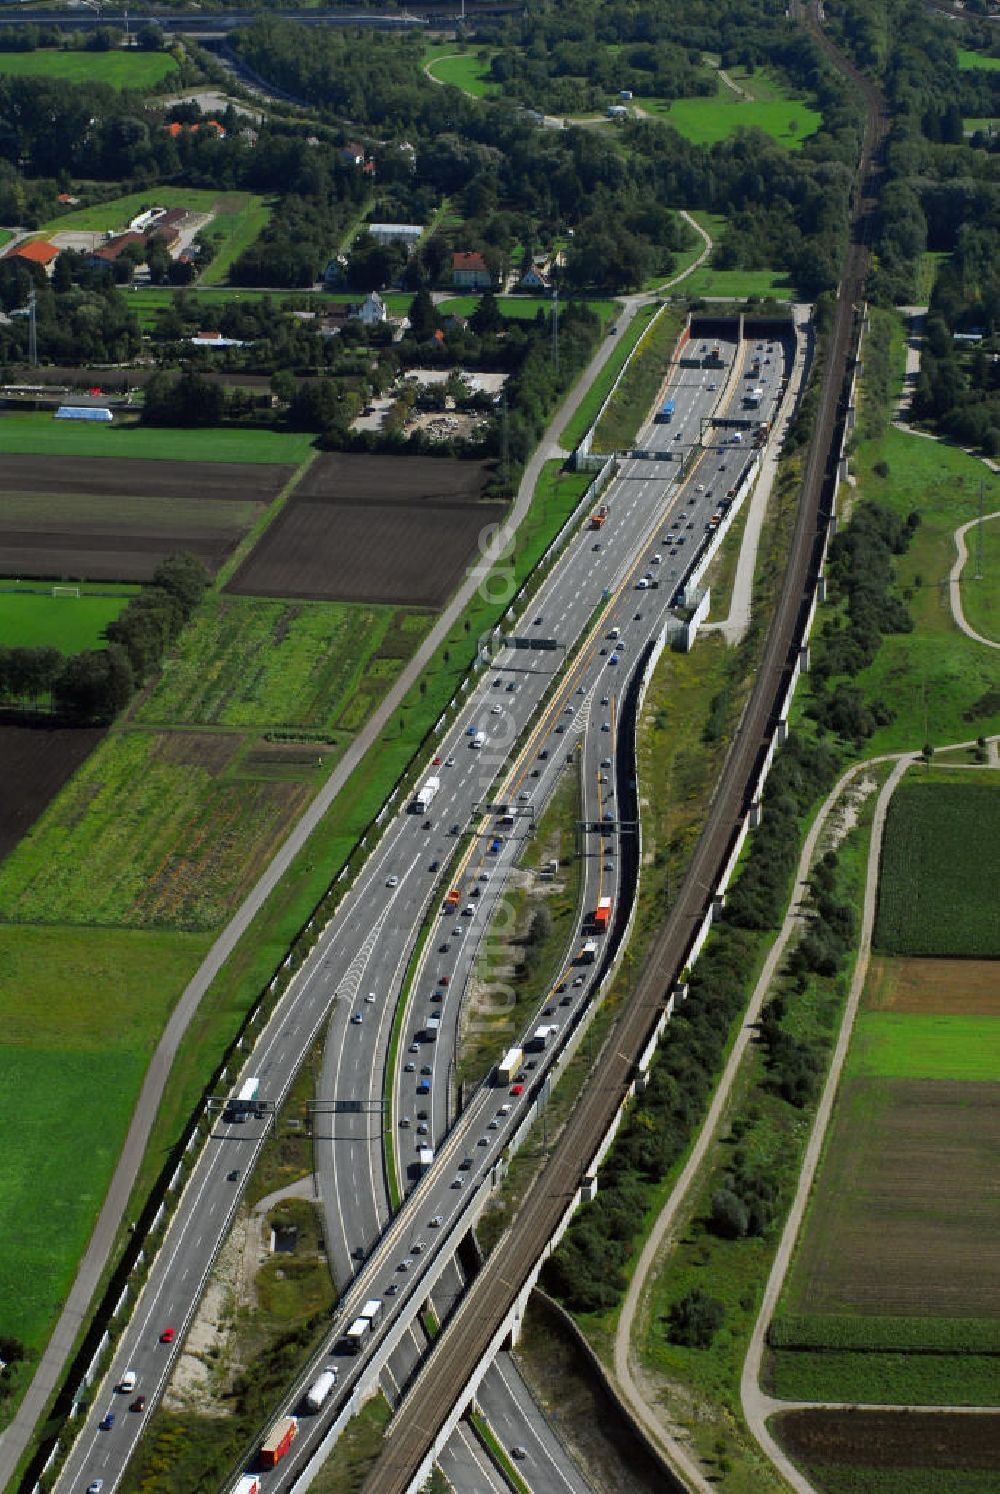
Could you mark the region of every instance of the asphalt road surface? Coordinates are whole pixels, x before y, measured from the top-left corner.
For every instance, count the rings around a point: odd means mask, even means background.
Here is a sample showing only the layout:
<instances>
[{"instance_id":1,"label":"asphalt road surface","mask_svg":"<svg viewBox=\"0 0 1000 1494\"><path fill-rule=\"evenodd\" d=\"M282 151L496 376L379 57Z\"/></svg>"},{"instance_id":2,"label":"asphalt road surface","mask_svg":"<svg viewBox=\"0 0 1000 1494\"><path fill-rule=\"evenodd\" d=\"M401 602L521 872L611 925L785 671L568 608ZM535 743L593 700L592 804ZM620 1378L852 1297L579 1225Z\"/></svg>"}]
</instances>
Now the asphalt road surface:
<instances>
[{"instance_id":1,"label":"asphalt road surface","mask_svg":"<svg viewBox=\"0 0 1000 1494\"><path fill-rule=\"evenodd\" d=\"M534 718L550 677L552 654L518 651L503 655L501 677L509 682L514 662L528 664L513 693L494 689L490 669L440 749L442 789L430 810L431 831L422 817L403 810L393 822L258 1041L249 1072L260 1079L260 1099L279 1105L308 1046L330 1021L321 1093L380 1105L394 1002L425 910L454 879L429 870L451 841L464 847L463 887L480 873L484 835L470 833L474 814L509 747ZM596 646L584 649L562 680L522 758L538 808L551 792L571 743L581 737L595 803L603 738L610 743L615 671L623 674L662 624L672 593L717 501L736 480L749 448L717 433L717 444L699 453L681 493L666 463L628 462L606 500L611 514L603 531L577 534L519 627L570 647L610 587L603 630L621 626L626 645L616 666ZM336 1115L320 1159L329 1251L340 1280L358 1271L335 1320L338 1335L366 1298L380 1297L387 1312L371 1346L377 1356L390 1317L426 1289L421 1284L440 1251L455 1248L473 1194L488 1184L505 1140L535 1100L535 1083L516 1096L486 1086L473 1095L458 1125L448 1132L447 1076L453 1057L457 1001L445 1002L430 1077L437 1164L389 1228L381 1113ZM68 1458L57 1488L76 1490L99 1475L112 1492L141 1433L145 1416L126 1412L127 1399L110 1388L131 1367L152 1409L169 1376L174 1357L269 1123L253 1116L240 1122L219 1119L189 1181L133 1317L122 1335L105 1389ZM651 444L679 449L698 435L698 422L718 398L727 371L679 370L674 425L651 427ZM356 1382L369 1354L351 1358L333 1354L341 1379L323 1414L304 1422L279 1474L264 1476L263 1488L276 1489L307 1459L333 1412ZM421 1022L442 972L457 990L465 980L478 934L448 937L447 957L432 943L412 1010ZM490 873L475 918L451 916L455 927L486 928L488 907L517 851L517 834L505 836ZM613 889L616 856L587 857L588 899L597 886ZM763 416L778 393L782 356L776 343ZM483 748L473 748L465 732L472 723L487 736ZM637 590L647 571L661 587ZM116 1419L108 1431L97 1424L109 1409ZM570 988L575 1003L587 1000L584 986Z\"/></svg>"}]
</instances>

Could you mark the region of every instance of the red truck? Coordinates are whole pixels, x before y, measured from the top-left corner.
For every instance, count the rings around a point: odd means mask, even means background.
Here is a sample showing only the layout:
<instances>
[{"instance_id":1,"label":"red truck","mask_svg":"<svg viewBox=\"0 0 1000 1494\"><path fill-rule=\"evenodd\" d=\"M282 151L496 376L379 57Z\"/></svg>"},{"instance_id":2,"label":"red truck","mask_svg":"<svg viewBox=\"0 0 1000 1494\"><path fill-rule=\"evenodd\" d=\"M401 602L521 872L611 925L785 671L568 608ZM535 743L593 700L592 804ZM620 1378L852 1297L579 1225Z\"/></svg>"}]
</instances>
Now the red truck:
<instances>
[{"instance_id":1,"label":"red truck","mask_svg":"<svg viewBox=\"0 0 1000 1494\"><path fill-rule=\"evenodd\" d=\"M590 525L592 529L599 529L603 527L606 521L608 514L608 509L607 505L601 504L592 514L590 520Z\"/></svg>"},{"instance_id":2,"label":"red truck","mask_svg":"<svg viewBox=\"0 0 1000 1494\"><path fill-rule=\"evenodd\" d=\"M593 918L593 925L598 932L604 932L608 929L612 908L612 898L610 896L599 899Z\"/></svg>"},{"instance_id":3,"label":"red truck","mask_svg":"<svg viewBox=\"0 0 1000 1494\"><path fill-rule=\"evenodd\" d=\"M288 1451L297 1433L298 1427L297 1418L288 1416L279 1419L272 1427L260 1450L259 1461L262 1467L273 1468Z\"/></svg>"}]
</instances>

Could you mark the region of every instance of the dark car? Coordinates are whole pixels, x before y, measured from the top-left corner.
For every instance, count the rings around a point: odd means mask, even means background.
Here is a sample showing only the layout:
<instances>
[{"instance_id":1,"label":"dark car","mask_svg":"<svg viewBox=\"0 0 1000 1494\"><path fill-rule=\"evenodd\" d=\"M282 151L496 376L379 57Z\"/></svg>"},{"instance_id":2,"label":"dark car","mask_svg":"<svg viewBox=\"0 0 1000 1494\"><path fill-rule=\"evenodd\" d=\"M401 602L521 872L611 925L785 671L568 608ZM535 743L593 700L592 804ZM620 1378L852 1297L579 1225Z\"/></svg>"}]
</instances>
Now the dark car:
<instances>
[{"instance_id":1,"label":"dark car","mask_svg":"<svg viewBox=\"0 0 1000 1494\"><path fill-rule=\"evenodd\" d=\"M460 826L457 822L451 826L450 832L452 836L458 836L460 833Z\"/></svg>"},{"instance_id":2,"label":"dark car","mask_svg":"<svg viewBox=\"0 0 1000 1494\"><path fill-rule=\"evenodd\" d=\"M107 1412L99 1424L99 1429L105 1431L110 1430L113 1426L115 1422L115 1414L112 1412Z\"/></svg>"},{"instance_id":3,"label":"dark car","mask_svg":"<svg viewBox=\"0 0 1000 1494\"><path fill-rule=\"evenodd\" d=\"M146 1397L143 1395L139 1395L132 1402L130 1406L130 1411L140 1413L144 1411L146 1407Z\"/></svg>"},{"instance_id":4,"label":"dark car","mask_svg":"<svg viewBox=\"0 0 1000 1494\"><path fill-rule=\"evenodd\" d=\"M227 1181L232 1182L239 1181L240 1173L238 1169L232 1169L227 1175Z\"/></svg>"},{"instance_id":5,"label":"dark car","mask_svg":"<svg viewBox=\"0 0 1000 1494\"><path fill-rule=\"evenodd\" d=\"M433 873L437 872L439 869L439 860L433 860L429 865L429 871Z\"/></svg>"},{"instance_id":6,"label":"dark car","mask_svg":"<svg viewBox=\"0 0 1000 1494\"><path fill-rule=\"evenodd\" d=\"M450 946L446 943L439 945L438 950L439 953L448 953Z\"/></svg>"}]
</instances>

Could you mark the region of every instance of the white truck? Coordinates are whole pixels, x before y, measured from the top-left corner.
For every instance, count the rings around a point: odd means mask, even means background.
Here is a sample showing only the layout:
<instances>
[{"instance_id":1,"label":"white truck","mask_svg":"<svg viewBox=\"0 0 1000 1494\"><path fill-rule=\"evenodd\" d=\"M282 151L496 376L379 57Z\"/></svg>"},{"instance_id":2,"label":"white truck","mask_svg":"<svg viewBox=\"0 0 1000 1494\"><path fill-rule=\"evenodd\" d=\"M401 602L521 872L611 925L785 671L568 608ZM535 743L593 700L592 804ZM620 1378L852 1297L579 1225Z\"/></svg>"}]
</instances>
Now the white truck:
<instances>
[{"instance_id":1,"label":"white truck","mask_svg":"<svg viewBox=\"0 0 1000 1494\"><path fill-rule=\"evenodd\" d=\"M587 964L594 963L597 957L598 947L595 940L589 939L584 944L578 958L578 963L583 964Z\"/></svg>"},{"instance_id":2,"label":"white truck","mask_svg":"<svg viewBox=\"0 0 1000 1494\"><path fill-rule=\"evenodd\" d=\"M355 1354L360 1352L369 1331L369 1323L367 1319L359 1316L350 1324L344 1336L347 1352Z\"/></svg>"},{"instance_id":3,"label":"white truck","mask_svg":"<svg viewBox=\"0 0 1000 1494\"><path fill-rule=\"evenodd\" d=\"M497 1084L502 1085L510 1084L521 1066L523 1058L523 1050L519 1047L512 1047L503 1057L497 1067Z\"/></svg>"},{"instance_id":4,"label":"white truck","mask_svg":"<svg viewBox=\"0 0 1000 1494\"><path fill-rule=\"evenodd\" d=\"M374 1330L381 1318L383 1306L381 1299L371 1299L366 1301L360 1312L359 1316L368 1322L370 1329Z\"/></svg>"},{"instance_id":5,"label":"white truck","mask_svg":"<svg viewBox=\"0 0 1000 1494\"><path fill-rule=\"evenodd\" d=\"M481 731L476 731L469 744L471 749L482 749L485 743L486 739L485 733Z\"/></svg>"},{"instance_id":6,"label":"white truck","mask_svg":"<svg viewBox=\"0 0 1000 1494\"><path fill-rule=\"evenodd\" d=\"M526 1045L526 1051L539 1052L544 1050L549 1039L558 1030L553 1024L538 1026Z\"/></svg>"},{"instance_id":7,"label":"white truck","mask_svg":"<svg viewBox=\"0 0 1000 1494\"><path fill-rule=\"evenodd\" d=\"M427 778L414 797L413 806L416 813L425 813L430 806L440 789L440 778L434 774Z\"/></svg>"},{"instance_id":8,"label":"white truck","mask_svg":"<svg viewBox=\"0 0 1000 1494\"><path fill-rule=\"evenodd\" d=\"M261 1486L259 1475L243 1475L233 1489L232 1494L260 1494Z\"/></svg>"},{"instance_id":9,"label":"white truck","mask_svg":"<svg viewBox=\"0 0 1000 1494\"><path fill-rule=\"evenodd\" d=\"M418 1175L422 1177L430 1170L434 1159L434 1152L432 1148L428 1147L421 1147L418 1152L417 1162L418 1168Z\"/></svg>"},{"instance_id":10,"label":"white truck","mask_svg":"<svg viewBox=\"0 0 1000 1494\"><path fill-rule=\"evenodd\" d=\"M320 1409L337 1382L337 1372L333 1370L326 1370L314 1382L309 1389L306 1396L306 1403L311 1411L316 1412Z\"/></svg>"}]
</instances>

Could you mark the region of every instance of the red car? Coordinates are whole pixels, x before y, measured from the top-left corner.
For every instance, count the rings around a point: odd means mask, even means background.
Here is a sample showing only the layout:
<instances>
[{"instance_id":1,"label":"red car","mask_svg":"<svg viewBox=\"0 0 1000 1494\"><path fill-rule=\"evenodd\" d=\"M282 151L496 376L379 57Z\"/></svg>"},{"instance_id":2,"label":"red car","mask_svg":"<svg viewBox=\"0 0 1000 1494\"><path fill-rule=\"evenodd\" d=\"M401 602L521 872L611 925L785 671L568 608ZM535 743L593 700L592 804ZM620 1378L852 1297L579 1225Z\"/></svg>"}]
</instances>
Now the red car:
<instances>
[{"instance_id":1,"label":"red car","mask_svg":"<svg viewBox=\"0 0 1000 1494\"><path fill-rule=\"evenodd\" d=\"M439 984L446 986L449 984L449 978L447 974L443 974L439 976Z\"/></svg>"},{"instance_id":2,"label":"red car","mask_svg":"<svg viewBox=\"0 0 1000 1494\"><path fill-rule=\"evenodd\" d=\"M440 766L442 761L441 756L435 756L432 760L432 766Z\"/></svg>"},{"instance_id":3,"label":"red car","mask_svg":"<svg viewBox=\"0 0 1000 1494\"><path fill-rule=\"evenodd\" d=\"M175 1329L172 1327L168 1327L160 1334L160 1342L166 1344L172 1343L175 1338Z\"/></svg>"},{"instance_id":4,"label":"red car","mask_svg":"<svg viewBox=\"0 0 1000 1494\"><path fill-rule=\"evenodd\" d=\"M519 1096L523 1093L524 1085L519 1083L512 1086L509 1093L513 1096Z\"/></svg>"}]
</instances>

